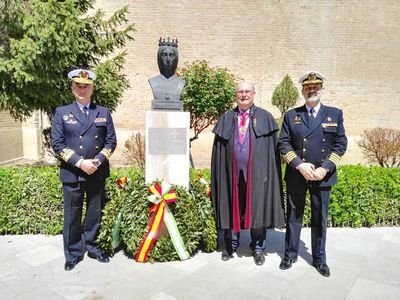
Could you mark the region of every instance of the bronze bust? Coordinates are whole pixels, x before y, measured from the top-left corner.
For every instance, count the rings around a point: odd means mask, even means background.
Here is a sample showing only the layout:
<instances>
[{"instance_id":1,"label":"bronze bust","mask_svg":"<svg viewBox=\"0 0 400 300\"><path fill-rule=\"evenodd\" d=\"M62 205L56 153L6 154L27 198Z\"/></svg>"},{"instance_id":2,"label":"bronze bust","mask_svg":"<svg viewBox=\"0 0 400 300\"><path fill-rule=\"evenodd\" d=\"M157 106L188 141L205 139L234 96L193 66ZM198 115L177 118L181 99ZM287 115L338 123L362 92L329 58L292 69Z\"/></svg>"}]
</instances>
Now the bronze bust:
<instances>
[{"instance_id":1,"label":"bronze bust","mask_svg":"<svg viewBox=\"0 0 400 300\"><path fill-rule=\"evenodd\" d=\"M180 98L185 82L184 80L176 76L175 73L178 63L178 39L172 40L168 36L167 40L160 38L159 43L159 47L157 55L159 69L161 74L148 80L153 93L154 99L152 102L152 110L164 110L183 111L183 104Z\"/></svg>"}]
</instances>

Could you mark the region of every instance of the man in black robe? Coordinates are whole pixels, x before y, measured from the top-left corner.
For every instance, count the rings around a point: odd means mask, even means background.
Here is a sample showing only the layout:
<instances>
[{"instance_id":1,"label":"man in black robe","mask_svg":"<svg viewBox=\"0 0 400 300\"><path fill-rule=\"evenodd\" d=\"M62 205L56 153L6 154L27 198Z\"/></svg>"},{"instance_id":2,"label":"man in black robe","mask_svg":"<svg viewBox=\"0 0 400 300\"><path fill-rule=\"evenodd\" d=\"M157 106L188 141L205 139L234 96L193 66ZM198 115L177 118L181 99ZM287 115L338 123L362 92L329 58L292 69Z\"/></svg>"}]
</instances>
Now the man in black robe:
<instances>
[{"instance_id":1,"label":"man in black robe","mask_svg":"<svg viewBox=\"0 0 400 300\"><path fill-rule=\"evenodd\" d=\"M282 198L282 186L279 154L276 148L278 127L272 115L268 112L254 105L254 98L255 92L253 84L247 81L243 81L237 85L236 94L237 107L227 112L220 118L213 131L215 137L213 146L211 167L212 199L217 227L224 230L225 249L222 253L222 260L226 261L231 258L239 245L240 233L241 229L250 229L252 241L250 245L256 265L263 265L265 259L264 255L266 232L266 227L284 227L284 214Z\"/></svg>"}]
</instances>

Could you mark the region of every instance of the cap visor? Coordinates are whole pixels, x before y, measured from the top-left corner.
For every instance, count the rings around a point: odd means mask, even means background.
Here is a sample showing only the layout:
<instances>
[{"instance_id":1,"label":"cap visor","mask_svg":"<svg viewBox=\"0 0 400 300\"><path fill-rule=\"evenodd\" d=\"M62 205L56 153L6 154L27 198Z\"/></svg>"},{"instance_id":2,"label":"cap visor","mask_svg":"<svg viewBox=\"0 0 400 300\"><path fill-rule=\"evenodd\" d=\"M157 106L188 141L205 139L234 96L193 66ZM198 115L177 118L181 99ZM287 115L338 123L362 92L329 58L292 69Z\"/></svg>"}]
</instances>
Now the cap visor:
<instances>
[{"instance_id":1,"label":"cap visor","mask_svg":"<svg viewBox=\"0 0 400 300\"><path fill-rule=\"evenodd\" d=\"M93 81L90 79L75 77L77 78L73 78L72 80L77 83L84 84L89 84L89 85L93 84Z\"/></svg>"}]
</instances>

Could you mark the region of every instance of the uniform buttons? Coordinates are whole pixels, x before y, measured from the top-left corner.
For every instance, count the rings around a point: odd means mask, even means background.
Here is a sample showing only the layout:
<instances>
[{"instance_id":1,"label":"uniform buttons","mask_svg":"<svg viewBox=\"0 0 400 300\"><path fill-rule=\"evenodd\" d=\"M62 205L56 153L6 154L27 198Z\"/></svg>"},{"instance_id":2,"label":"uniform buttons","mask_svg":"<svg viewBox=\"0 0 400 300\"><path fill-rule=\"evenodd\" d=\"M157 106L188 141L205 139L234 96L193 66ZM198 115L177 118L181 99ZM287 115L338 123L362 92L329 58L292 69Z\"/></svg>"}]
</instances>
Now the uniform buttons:
<instances>
[{"instance_id":1,"label":"uniform buttons","mask_svg":"<svg viewBox=\"0 0 400 300\"><path fill-rule=\"evenodd\" d=\"M98 139L98 136L96 134L95 139Z\"/></svg>"},{"instance_id":2,"label":"uniform buttons","mask_svg":"<svg viewBox=\"0 0 400 300\"><path fill-rule=\"evenodd\" d=\"M304 141L307 141L306 137L305 139L304 137Z\"/></svg>"},{"instance_id":3,"label":"uniform buttons","mask_svg":"<svg viewBox=\"0 0 400 300\"><path fill-rule=\"evenodd\" d=\"M100 147L98 146L94 147L97 149Z\"/></svg>"},{"instance_id":4,"label":"uniform buttons","mask_svg":"<svg viewBox=\"0 0 400 300\"><path fill-rule=\"evenodd\" d=\"M321 162L325 161L323 160L325 159L321 159Z\"/></svg>"},{"instance_id":5,"label":"uniform buttons","mask_svg":"<svg viewBox=\"0 0 400 300\"><path fill-rule=\"evenodd\" d=\"M322 139L322 142L325 142L325 139Z\"/></svg>"},{"instance_id":6,"label":"uniform buttons","mask_svg":"<svg viewBox=\"0 0 400 300\"><path fill-rule=\"evenodd\" d=\"M84 147L81 145L80 148L81 149Z\"/></svg>"},{"instance_id":7,"label":"uniform buttons","mask_svg":"<svg viewBox=\"0 0 400 300\"><path fill-rule=\"evenodd\" d=\"M80 136L80 139L82 139L82 136Z\"/></svg>"},{"instance_id":8,"label":"uniform buttons","mask_svg":"<svg viewBox=\"0 0 400 300\"><path fill-rule=\"evenodd\" d=\"M306 159L304 158L301 160L306 161Z\"/></svg>"},{"instance_id":9,"label":"uniform buttons","mask_svg":"<svg viewBox=\"0 0 400 300\"><path fill-rule=\"evenodd\" d=\"M307 151L305 150L307 149L303 148L303 152Z\"/></svg>"},{"instance_id":10,"label":"uniform buttons","mask_svg":"<svg viewBox=\"0 0 400 300\"><path fill-rule=\"evenodd\" d=\"M323 148L321 151L322 153L326 151L324 150Z\"/></svg>"}]
</instances>

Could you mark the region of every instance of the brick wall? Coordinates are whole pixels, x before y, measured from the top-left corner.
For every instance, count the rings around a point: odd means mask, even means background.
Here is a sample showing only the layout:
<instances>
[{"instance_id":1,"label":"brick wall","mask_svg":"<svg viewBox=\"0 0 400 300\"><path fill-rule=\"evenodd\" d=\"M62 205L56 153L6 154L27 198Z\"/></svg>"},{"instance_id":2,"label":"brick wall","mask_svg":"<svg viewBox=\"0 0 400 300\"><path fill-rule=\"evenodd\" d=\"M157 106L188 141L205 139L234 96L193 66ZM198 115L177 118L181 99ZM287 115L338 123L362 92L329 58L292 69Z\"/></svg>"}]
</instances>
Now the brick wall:
<instances>
[{"instance_id":1,"label":"brick wall","mask_svg":"<svg viewBox=\"0 0 400 300\"><path fill-rule=\"evenodd\" d=\"M124 141L133 130L144 130L145 112L151 108L152 93L147 80L159 73L156 58L159 37L177 37L179 41L180 66L187 61L205 59L213 65L224 67L243 78L253 81L256 86L256 104L270 111L278 118L280 112L271 105L271 95L276 86L287 73L296 82L302 73L316 68L327 77L323 102L343 109L347 134L350 140L349 149L342 161L344 163L364 162L356 142L364 129L379 126L400 128L400 34L400 2L396 0L380 1L376 0L322 1L298 0L294 1L274 0L199 1L177 0L164 1L156 0L96 0L96 8L101 8L108 16L118 8L129 5L130 19L135 25L134 41L128 43L126 49L128 54L125 70L131 85L117 111L113 114L119 140L117 151L111 159L121 162ZM197 166L208 166L213 135L205 133L193 145L192 151Z\"/></svg>"},{"instance_id":2,"label":"brick wall","mask_svg":"<svg viewBox=\"0 0 400 300\"><path fill-rule=\"evenodd\" d=\"M253 81L256 85L256 104L270 111L278 118L280 112L271 105L271 95L276 86L287 73L295 82L304 71L317 69L327 77L323 103L343 108L346 130L350 141L349 150L343 160L344 164L362 162L361 152L355 143L364 129L379 126L398 128L400 124L400 55L400 18L400 1L318 1L248 1L154 1L98 0L95 5L109 14L125 4L129 4L130 20L136 24L135 40L127 44L128 53L126 71L132 87L126 92L122 103L114 114L116 125L121 136L133 130L143 129L145 111L150 109L152 96L147 79L158 74L156 59L157 43L160 36L179 37L180 66L187 61L205 59L213 65L225 67L241 77ZM199 166L208 166L213 134L204 134L192 147L195 160ZM120 140L116 160L124 145Z\"/></svg>"}]
</instances>

